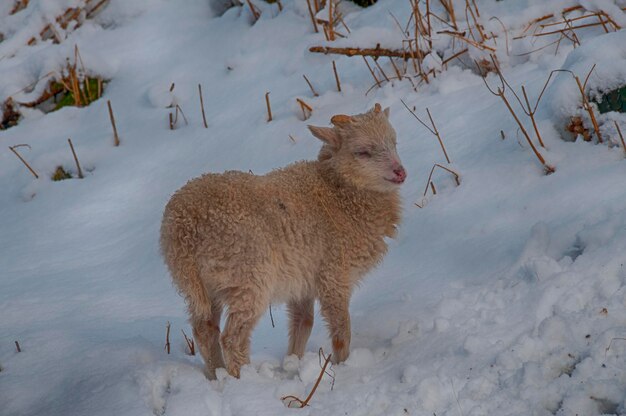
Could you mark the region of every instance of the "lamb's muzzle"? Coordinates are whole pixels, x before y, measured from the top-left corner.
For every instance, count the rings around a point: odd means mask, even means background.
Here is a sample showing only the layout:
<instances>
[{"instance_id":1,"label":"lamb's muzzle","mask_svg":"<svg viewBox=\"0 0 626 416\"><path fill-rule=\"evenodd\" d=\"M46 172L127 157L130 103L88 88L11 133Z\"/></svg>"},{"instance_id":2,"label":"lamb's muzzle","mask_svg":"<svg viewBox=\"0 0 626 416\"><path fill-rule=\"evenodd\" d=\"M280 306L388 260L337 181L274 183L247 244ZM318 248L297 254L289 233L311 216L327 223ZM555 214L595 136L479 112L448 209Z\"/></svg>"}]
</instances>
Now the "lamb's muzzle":
<instances>
[{"instance_id":1,"label":"lamb's muzzle","mask_svg":"<svg viewBox=\"0 0 626 416\"><path fill-rule=\"evenodd\" d=\"M322 316L327 321L332 344L334 362L343 362L349 355L350 337L349 303L353 286L370 270L381 261L388 248L383 237L393 237L400 220L399 186L407 177L396 150L396 135L388 120L389 110L376 105L365 114L333 116L332 127L309 127L313 135L324 142L317 161L299 162L262 176L232 171L221 174L206 174L189 182L172 196L165 209L161 230L161 248L174 282L187 303L195 339L206 364L206 376L214 380L216 367L224 367L237 378L242 365L249 362L250 337L254 327L271 302L285 301L290 319L288 354L303 355L313 325L315 300L319 301ZM229 308L224 330L220 332L221 315L225 305Z\"/></svg>"}]
</instances>

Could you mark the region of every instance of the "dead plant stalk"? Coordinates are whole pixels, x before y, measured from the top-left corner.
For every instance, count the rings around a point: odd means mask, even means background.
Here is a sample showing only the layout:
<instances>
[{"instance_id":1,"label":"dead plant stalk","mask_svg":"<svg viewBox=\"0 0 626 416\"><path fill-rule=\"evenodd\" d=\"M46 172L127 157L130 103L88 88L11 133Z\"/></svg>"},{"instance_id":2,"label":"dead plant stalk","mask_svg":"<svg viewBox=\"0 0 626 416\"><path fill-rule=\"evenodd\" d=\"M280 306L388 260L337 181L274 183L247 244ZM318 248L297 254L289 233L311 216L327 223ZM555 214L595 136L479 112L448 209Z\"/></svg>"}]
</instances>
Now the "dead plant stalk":
<instances>
[{"instance_id":1,"label":"dead plant stalk","mask_svg":"<svg viewBox=\"0 0 626 416\"><path fill-rule=\"evenodd\" d=\"M319 32L316 21L314 12L313 11L311 5L310 0L307 0L307 4L309 13L313 26L315 33L317 33Z\"/></svg>"},{"instance_id":2,"label":"dead plant stalk","mask_svg":"<svg viewBox=\"0 0 626 416\"><path fill-rule=\"evenodd\" d=\"M426 186L422 196L426 196L429 186L433 187L432 188L433 194L437 193L432 181L432 177L436 168L442 169L452 174L458 187L460 184L460 176L458 173L451 169L439 164L434 164L429 174Z\"/></svg>"},{"instance_id":3,"label":"dead plant stalk","mask_svg":"<svg viewBox=\"0 0 626 416\"><path fill-rule=\"evenodd\" d=\"M267 122L271 122L272 120L272 115L270 102L269 97L270 92L266 92L265 96L268 118Z\"/></svg>"},{"instance_id":4,"label":"dead plant stalk","mask_svg":"<svg viewBox=\"0 0 626 416\"><path fill-rule=\"evenodd\" d=\"M120 145L120 141L117 130L114 116L110 100L107 100L107 102L108 110L114 134L114 146L117 147Z\"/></svg>"},{"instance_id":5,"label":"dead plant stalk","mask_svg":"<svg viewBox=\"0 0 626 416\"><path fill-rule=\"evenodd\" d=\"M335 78L336 82L337 90L339 92L341 92L341 86L339 78L336 67L336 65L335 61L332 61L332 65Z\"/></svg>"},{"instance_id":6,"label":"dead plant stalk","mask_svg":"<svg viewBox=\"0 0 626 416\"><path fill-rule=\"evenodd\" d=\"M294 396L285 396L280 399L283 400L291 399L289 405L294 402L298 402L301 408L306 407L312 398L320 383L322 379L324 374L326 374L326 369L330 362L332 354L329 354L325 359L325 360L318 377L311 391L304 401ZM319 354L323 357L323 351L320 347Z\"/></svg>"},{"instance_id":7,"label":"dead plant stalk","mask_svg":"<svg viewBox=\"0 0 626 416\"><path fill-rule=\"evenodd\" d=\"M9 146L9 148L19 159L29 170L34 176L38 180L39 176L29 164L22 157L15 149L19 147L28 147L30 150L30 146L26 144L19 144L21 145Z\"/></svg>"},{"instance_id":8,"label":"dead plant stalk","mask_svg":"<svg viewBox=\"0 0 626 416\"><path fill-rule=\"evenodd\" d=\"M312 93L313 93L314 97L318 97L319 95L315 90L312 84L306 76L307 75L303 75L303 77L307 83L309 87L310 88Z\"/></svg>"},{"instance_id":9,"label":"dead plant stalk","mask_svg":"<svg viewBox=\"0 0 626 416\"><path fill-rule=\"evenodd\" d=\"M198 84L199 96L200 100L201 110L203 121L204 127L207 128L208 128L208 124L207 124L205 112L204 108L203 97L202 91L201 84Z\"/></svg>"},{"instance_id":10,"label":"dead plant stalk","mask_svg":"<svg viewBox=\"0 0 626 416\"><path fill-rule=\"evenodd\" d=\"M494 95L500 97L506 107L513 117L527 141L533 152L539 161L544 167L546 175L555 172L555 168L552 166L547 164L544 158L535 146L530 137L527 131L524 127L519 118L510 104L505 94L507 85L513 93L523 109L524 113L530 116L530 115L526 110L518 97L505 79L493 55L491 55L491 59L494 66L495 71L499 78L501 86L494 90L489 86L484 76L482 78L488 90ZM535 107L532 112L533 118L539 101L543 92L543 90L539 97ZM550 79L550 76L544 87L544 91Z\"/></svg>"},{"instance_id":11,"label":"dead plant stalk","mask_svg":"<svg viewBox=\"0 0 626 416\"><path fill-rule=\"evenodd\" d=\"M166 341L164 350L165 349L168 355L169 353L170 355L170 348L171 348L169 336L170 336L170 322L168 321L166 325Z\"/></svg>"},{"instance_id":12,"label":"dead plant stalk","mask_svg":"<svg viewBox=\"0 0 626 416\"><path fill-rule=\"evenodd\" d=\"M437 128L430 112L428 108L426 110L432 125L432 128L420 119L413 110L409 108L407 104L402 99L401 101L405 107L413 116L415 118L426 128L435 136L436 136L446 159L447 163L451 164L452 163L449 157L445 147L443 141Z\"/></svg>"},{"instance_id":13,"label":"dead plant stalk","mask_svg":"<svg viewBox=\"0 0 626 416\"><path fill-rule=\"evenodd\" d=\"M80 179L84 178L76 153L72 142L70 138L68 138L68 142L75 161L75 163L77 167L78 176Z\"/></svg>"},{"instance_id":14,"label":"dead plant stalk","mask_svg":"<svg viewBox=\"0 0 626 416\"><path fill-rule=\"evenodd\" d=\"M189 349L190 355L195 356L195 344L193 338L189 338L184 331L184 330L181 329L181 331L184 337L186 343Z\"/></svg>"},{"instance_id":15,"label":"dead plant stalk","mask_svg":"<svg viewBox=\"0 0 626 416\"><path fill-rule=\"evenodd\" d=\"M617 122L615 120L614 122L615 126L621 141L623 150L626 156L626 144L620 128Z\"/></svg>"}]
</instances>

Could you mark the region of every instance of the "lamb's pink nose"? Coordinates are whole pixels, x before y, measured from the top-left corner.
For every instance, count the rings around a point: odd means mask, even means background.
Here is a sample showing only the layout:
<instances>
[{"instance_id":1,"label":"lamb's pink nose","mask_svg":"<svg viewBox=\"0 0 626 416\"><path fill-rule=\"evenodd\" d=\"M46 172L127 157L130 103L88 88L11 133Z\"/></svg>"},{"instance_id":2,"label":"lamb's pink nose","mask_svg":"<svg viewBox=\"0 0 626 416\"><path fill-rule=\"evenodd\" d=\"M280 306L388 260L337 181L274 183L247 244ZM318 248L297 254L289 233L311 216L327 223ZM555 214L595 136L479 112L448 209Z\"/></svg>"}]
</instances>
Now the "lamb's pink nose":
<instances>
[{"instance_id":1,"label":"lamb's pink nose","mask_svg":"<svg viewBox=\"0 0 626 416\"><path fill-rule=\"evenodd\" d=\"M403 183L405 180L407 176L405 169L401 166L399 166L392 171L395 175L395 182L399 183Z\"/></svg>"}]
</instances>

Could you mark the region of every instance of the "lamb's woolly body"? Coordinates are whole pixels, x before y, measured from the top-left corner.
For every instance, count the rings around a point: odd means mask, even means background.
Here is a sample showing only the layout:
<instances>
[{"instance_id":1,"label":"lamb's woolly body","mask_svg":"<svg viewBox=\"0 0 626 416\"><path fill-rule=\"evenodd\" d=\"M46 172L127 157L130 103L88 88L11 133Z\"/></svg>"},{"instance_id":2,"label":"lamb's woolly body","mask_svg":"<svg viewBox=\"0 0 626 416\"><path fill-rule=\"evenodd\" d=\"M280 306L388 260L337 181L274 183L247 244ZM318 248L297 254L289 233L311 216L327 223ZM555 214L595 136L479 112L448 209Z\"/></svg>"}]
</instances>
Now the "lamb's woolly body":
<instances>
[{"instance_id":1,"label":"lamb's woolly body","mask_svg":"<svg viewBox=\"0 0 626 416\"><path fill-rule=\"evenodd\" d=\"M219 321L223 305L229 307L229 318L222 338L227 369L238 376L239 366L247 361L249 341L245 339L270 302L287 302L292 321L289 353L303 354L312 323L313 299L320 299L323 315L329 324L338 361L347 358L349 342L349 316L347 310L352 288L364 274L381 260L387 249L384 237L393 237L400 218L400 202L397 190L385 192L367 189L347 180L345 173L338 173L333 157L321 157L318 161L299 162L261 176L234 171L218 174L206 174L189 182L174 194L165 209L161 234L162 251L176 285L187 301L195 336L205 359L209 377L214 377L214 368L224 365L219 346Z\"/></svg>"}]
</instances>

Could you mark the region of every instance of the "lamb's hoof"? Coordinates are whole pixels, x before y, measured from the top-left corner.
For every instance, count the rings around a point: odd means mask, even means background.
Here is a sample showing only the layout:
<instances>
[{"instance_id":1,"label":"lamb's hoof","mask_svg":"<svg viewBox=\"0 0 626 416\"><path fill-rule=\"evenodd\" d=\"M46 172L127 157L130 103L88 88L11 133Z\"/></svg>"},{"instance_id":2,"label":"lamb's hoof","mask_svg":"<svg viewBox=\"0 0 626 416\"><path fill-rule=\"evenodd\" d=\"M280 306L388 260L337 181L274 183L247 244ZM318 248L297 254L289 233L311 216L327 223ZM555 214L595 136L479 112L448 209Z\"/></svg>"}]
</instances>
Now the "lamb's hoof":
<instances>
[{"instance_id":1,"label":"lamb's hoof","mask_svg":"<svg viewBox=\"0 0 626 416\"><path fill-rule=\"evenodd\" d=\"M209 380L217 380L216 373L215 369L205 367L204 372L205 377Z\"/></svg>"},{"instance_id":2,"label":"lamb's hoof","mask_svg":"<svg viewBox=\"0 0 626 416\"><path fill-rule=\"evenodd\" d=\"M340 339L335 338L332 342L333 346L333 353L330 361L334 364L337 364L345 361L348 357L350 352L348 343Z\"/></svg>"}]
</instances>

